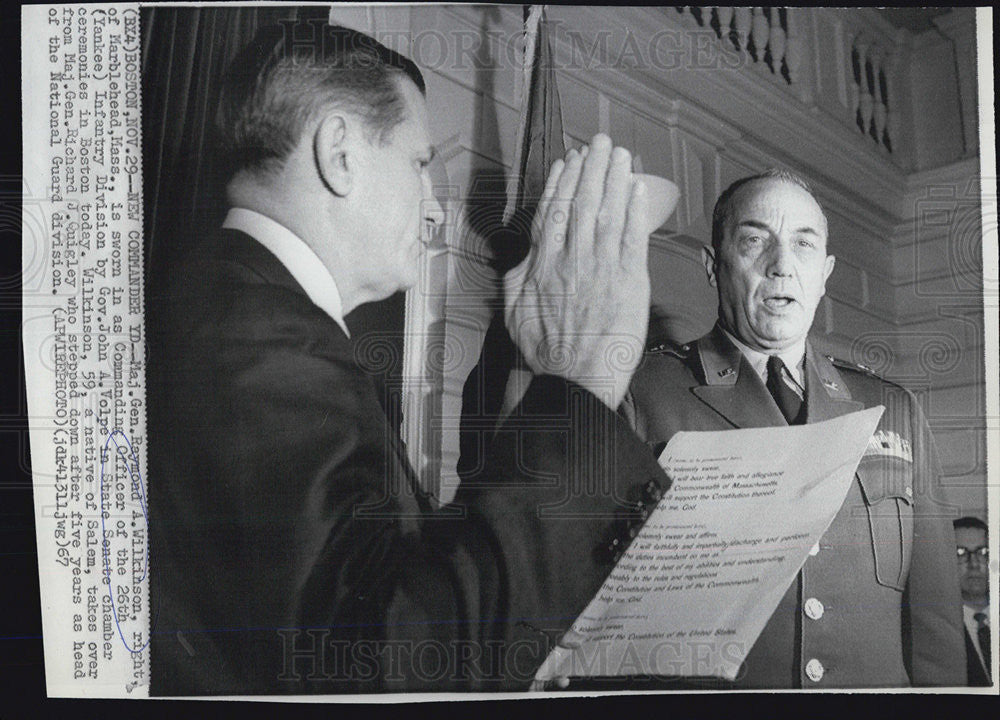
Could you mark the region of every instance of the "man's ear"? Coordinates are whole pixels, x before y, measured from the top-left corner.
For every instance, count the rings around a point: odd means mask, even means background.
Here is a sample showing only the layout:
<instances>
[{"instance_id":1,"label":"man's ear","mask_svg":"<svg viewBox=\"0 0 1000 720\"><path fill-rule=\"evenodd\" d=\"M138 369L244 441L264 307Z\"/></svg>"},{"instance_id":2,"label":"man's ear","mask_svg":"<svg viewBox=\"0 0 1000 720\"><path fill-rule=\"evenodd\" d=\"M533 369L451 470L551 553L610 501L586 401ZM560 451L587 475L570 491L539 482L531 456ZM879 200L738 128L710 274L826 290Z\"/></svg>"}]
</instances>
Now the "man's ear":
<instances>
[{"instance_id":1,"label":"man's ear","mask_svg":"<svg viewBox=\"0 0 1000 720\"><path fill-rule=\"evenodd\" d=\"M826 282L832 273L835 265L835 256L829 255L825 258L824 265L823 294L825 294L826 287L825 289Z\"/></svg>"},{"instance_id":2,"label":"man's ear","mask_svg":"<svg viewBox=\"0 0 1000 720\"><path fill-rule=\"evenodd\" d=\"M348 139L347 124L343 115L329 114L317 125L313 140L314 144L313 150L316 166L322 181L330 191L339 196L345 196L350 193L354 183L353 164Z\"/></svg>"},{"instance_id":3,"label":"man's ear","mask_svg":"<svg viewBox=\"0 0 1000 720\"><path fill-rule=\"evenodd\" d=\"M706 271L709 284L713 287L717 287L716 264L715 251L709 246L702 246L702 257L704 266Z\"/></svg>"}]
</instances>

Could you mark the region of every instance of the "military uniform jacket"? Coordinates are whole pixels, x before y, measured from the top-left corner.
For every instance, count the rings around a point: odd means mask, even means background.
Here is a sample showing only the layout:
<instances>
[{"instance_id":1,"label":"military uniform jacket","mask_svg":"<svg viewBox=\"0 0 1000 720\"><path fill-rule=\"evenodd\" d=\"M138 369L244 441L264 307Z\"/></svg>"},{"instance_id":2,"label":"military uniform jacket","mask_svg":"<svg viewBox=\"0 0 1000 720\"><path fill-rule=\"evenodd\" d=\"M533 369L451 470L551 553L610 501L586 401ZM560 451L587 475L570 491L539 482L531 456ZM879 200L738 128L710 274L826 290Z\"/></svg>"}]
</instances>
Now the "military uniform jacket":
<instances>
[{"instance_id":1,"label":"military uniform jacket","mask_svg":"<svg viewBox=\"0 0 1000 720\"><path fill-rule=\"evenodd\" d=\"M512 418L497 434L478 484L463 487L454 505L434 511L420 490L399 438L386 417L363 357L336 322L315 306L281 263L253 238L236 231L223 231L205 241L189 264L179 269L166 296L148 298L149 500L151 542L151 695L316 693L527 688L551 646L589 602L612 567L606 552L616 510L642 486L664 478L653 455L622 419L583 388L554 377L536 377Z\"/></svg>"},{"instance_id":2,"label":"military uniform jacket","mask_svg":"<svg viewBox=\"0 0 1000 720\"><path fill-rule=\"evenodd\" d=\"M881 404L887 407L840 510L793 582L746 659L736 686L758 688L824 688L965 685L966 677L963 631L951 519L955 512L941 501L938 465L929 428L911 393L860 368L820 355L807 343L805 366L806 422L813 423ZM677 432L784 425L785 419L760 378L720 327L688 346L663 345L650 348L635 377L623 409L640 436L656 446L666 442Z\"/></svg>"}]
</instances>

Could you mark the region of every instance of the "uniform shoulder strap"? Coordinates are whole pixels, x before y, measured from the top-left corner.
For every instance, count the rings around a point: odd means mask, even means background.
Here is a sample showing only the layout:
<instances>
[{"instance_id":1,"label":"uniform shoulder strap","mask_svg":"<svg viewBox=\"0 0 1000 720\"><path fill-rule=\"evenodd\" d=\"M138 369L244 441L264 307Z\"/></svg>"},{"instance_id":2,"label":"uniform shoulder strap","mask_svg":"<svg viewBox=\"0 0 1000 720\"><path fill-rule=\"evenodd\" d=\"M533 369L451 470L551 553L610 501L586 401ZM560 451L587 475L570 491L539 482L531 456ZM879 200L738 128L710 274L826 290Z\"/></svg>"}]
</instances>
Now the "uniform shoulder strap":
<instances>
[{"instance_id":1,"label":"uniform shoulder strap","mask_svg":"<svg viewBox=\"0 0 1000 720\"><path fill-rule=\"evenodd\" d=\"M686 360L690 357L694 350L693 345L685 343L678 343L664 339L657 339L648 343L645 349L645 354L674 356L682 360Z\"/></svg>"}]
</instances>

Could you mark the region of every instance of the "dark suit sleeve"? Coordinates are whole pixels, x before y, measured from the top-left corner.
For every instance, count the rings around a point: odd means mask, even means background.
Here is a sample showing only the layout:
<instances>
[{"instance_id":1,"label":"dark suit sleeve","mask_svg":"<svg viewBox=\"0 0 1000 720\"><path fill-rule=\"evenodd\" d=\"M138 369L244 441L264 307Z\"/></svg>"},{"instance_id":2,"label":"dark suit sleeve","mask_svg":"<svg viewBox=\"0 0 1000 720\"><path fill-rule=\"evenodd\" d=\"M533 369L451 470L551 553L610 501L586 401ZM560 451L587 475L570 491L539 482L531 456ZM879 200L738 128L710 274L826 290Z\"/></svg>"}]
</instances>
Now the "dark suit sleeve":
<instances>
[{"instance_id":1,"label":"dark suit sleeve","mask_svg":"<svg viewBox=\"0 0 1000 720\"><path fill-rule=\"evenodd\" d=\"M322 339L338 331L304 305L299 313L273 310L290 306L289 298L271 296L233 295L238 307L217 301L225 318L193 325L164 356L171 359L152 420L150 500L154 555L152 590L155 622L152 644L152 694L344 693L393 690L526 688L554 637L567 629L613 567L605 548L639 487L660 475L655 460L615 414L582 388L552 377L535 379L516 413L497 434L482 482L463 489L454 505L432 513L417 492L399 441L389 428L370 383L353 362L351 351Z\"/></svg>"},{"instance_id":2,"label":"dark suit sleeve","mask_svg":"<svg viewBox=\"0 0 1000 720\"><path fill-rule=\"evenodd\" d=\"M481 618L493 637L507 649L509 669L501 685L509 688L524 687L551 647L593 597L614 565L612 540L623 539L629 523L638 520L637 506L650 486L665 487L665 478L650 450L633 433L622 418L581 387L554 377L534 378L522 403L493 439L487 463L486 483L463 487L456 501L480 519L490 546L499 582L495 615Z\"/></svg>"},{"instance_id":3,"label":"dark suit sleeve","mask_svg":"<svg viewBox=\"0 0 1000 720\"><path fill-rule=\"evenodd\" d=\"M916 686L964 686L967 681L962 618L951 509L943 498L940 467L932 434L924 416L912 395L907 393L911 408L914 466L914 517L911 567L904 601L904 657L908 662L912 683ZM910 633L905 633L908 616Z\"/></svg>"},{"instance_id":4,"label":"dark suit sleeve","mask_svg":"<svg viewBox=\"0 0 1000 720\"><path fill-rule=\"evenodd\" d=\"M419 542L420 509L371 385L353 363L345 337L340 345L317 339L340 332L302 303L302 313L274 312L291 304L286 297L281 305L263 294L234 297L237 308L217 302L223 320L195 324L169 353L171 380L158 399L159 411L170 418L150 424L156 446L151 446L150 508L154 550L153 597L155 622L152 653L154 693L219 692L225 693L338 692L379 689L381 677L367 647L340 657L362 639L380 642L389 636L385 616L399 564L424 561L425 545Z\"/></svg>"},{"instance_id":5,"label":"dark suit sleeve","mask_svg":"<svg viewBox=\"0 0 1000 720\"><path fill-rule=\"evenodd\" d=\"M583 388L554 377L534 378L522 402L494 437L484 471L475 484L464 483L453 504L424 524L423 539L438 549L427 564L404 563L390 612L394 637L419 652L436 644L448 645L453 671L444 682L428 683L419 662L413 666L410 678L397 686L488 690L519 690L527 687L555 641L565 632L597 591L614 564L609 544L626 527L630 513L650 481L659 487L662 474L651 454L619 417ZM429 582L431 567L438 571L437 586ZM447 610L440 604L443 596L450 597Z\"/></svg>"}]
</instances>

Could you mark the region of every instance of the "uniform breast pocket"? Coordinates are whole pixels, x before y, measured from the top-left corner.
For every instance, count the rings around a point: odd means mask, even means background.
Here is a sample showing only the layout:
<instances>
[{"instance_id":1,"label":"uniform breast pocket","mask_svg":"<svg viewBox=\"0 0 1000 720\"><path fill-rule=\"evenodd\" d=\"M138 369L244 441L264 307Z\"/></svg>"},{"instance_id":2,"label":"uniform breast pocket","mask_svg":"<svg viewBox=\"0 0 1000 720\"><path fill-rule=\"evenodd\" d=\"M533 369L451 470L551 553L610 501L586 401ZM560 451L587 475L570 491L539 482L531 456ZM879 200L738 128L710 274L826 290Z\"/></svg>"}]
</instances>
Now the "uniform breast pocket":
<instances>
[{"instance_id":1,"label":"uniform breast pocket","mask_svg":"<svg viewBox=\"0 0 1000 720\"><path fill-rule=\"evenodd\" d=\"M856 472L864 494L871 535L877 583L900 591L904 590L909 570L912 550L913 530L913 464L895 457L872 456L863 458Z\"/></svg>"}]
</instances>

